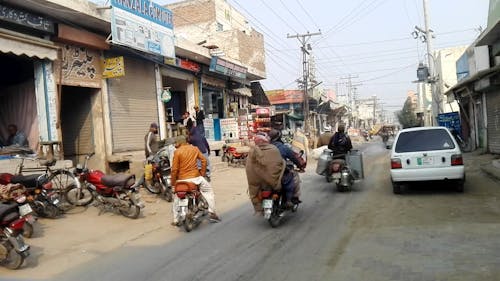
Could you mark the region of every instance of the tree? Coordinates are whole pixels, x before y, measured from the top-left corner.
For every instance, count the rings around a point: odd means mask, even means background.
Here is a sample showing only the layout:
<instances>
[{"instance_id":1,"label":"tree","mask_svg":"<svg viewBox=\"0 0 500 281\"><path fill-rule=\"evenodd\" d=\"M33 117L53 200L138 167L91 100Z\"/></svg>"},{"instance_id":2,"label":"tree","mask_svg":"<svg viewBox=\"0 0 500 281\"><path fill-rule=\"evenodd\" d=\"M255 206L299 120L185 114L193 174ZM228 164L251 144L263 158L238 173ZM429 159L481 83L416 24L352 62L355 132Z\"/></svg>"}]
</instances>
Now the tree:
<instances>
[{"instance_id":1,"label":"tree","mask_svg":"<svg viewBox=\"0 0 500 281\"><path fill-rule=\"evenodd\" d=\"M397 117L402 127L405 128L415 127L419 126L419 122L418 122L416 114L410 98L407 98L405 102L402 110L397 113Z\"/></svg>"}]
</instances>

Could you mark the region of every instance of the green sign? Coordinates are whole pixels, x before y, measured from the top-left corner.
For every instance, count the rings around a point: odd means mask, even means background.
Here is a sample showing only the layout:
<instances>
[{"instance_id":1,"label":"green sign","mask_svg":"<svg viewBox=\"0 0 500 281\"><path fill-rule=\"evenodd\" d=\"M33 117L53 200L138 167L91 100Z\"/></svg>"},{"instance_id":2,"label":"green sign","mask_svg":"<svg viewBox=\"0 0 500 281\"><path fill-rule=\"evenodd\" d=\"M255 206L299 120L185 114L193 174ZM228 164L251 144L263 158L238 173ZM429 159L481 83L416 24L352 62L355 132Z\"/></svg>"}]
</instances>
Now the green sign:
<instances>
[{"instance_id":1,"label":"green sign","mask_svg":"<svg viewBox=\"0 0 500 281\"><path fill-rule=\"evenodd\" d=\"M488 28L491 27L496 24L496 23L500 18L500 0L490 0L489 6L488 21Z\"/></svg>"},{"instance_id":2,"label":"green sign","mask_svg":"<svg viewBox=\"0 0 500 281\"><path fill-rule=\"evenodd\" d=\"M161 100L166 103L170 101L172 97L172 96L169 90L168 89L164 89L161 95Z\"/></svg>"}]
</instances>

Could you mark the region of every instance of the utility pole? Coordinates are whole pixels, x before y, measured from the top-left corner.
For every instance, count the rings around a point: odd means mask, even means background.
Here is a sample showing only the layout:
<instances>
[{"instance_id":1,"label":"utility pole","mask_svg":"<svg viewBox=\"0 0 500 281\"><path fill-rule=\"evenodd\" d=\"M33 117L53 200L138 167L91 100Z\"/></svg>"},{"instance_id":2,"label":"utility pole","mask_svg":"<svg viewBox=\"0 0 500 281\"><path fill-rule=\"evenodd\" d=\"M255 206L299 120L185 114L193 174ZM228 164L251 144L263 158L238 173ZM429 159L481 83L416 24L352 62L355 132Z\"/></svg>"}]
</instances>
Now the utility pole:
<instances>
[{"instance_id":1,"label":"utility pole","mask_svg":"<svg viewBox=\"0 0 500 281\"><path fill-rule=\"evenodd\" d=\"M375 95L373 95L373 127L376 123L376 112L377 96Z\"/></svg>"},{"instance_id":2,"label":"utility pole","mask_svg":"<svg viewBox=\"0 0 500 281\"><path fill-rule=\"evenodd\" d=\"M315 33L311 33L307 32L306 34L286 35L288 39L293 38L297 38L301 45L301 49L303 56L302 65L303 63L303 79L302 84L303 82L304 100L304 118L305 122L304 131L309 134L309 104L308 83L309 83L308 79L309 74L307 61L307 57L309 54L308 50L311 50L310 44L308 44L309 39L313 36L321 35L321 31Z\"/></svg>"},{"instance_id":3,"label":"utility pole","mask_svg":"<svg viewBox=\"0 0 500 281\"><path fill-rule=\"evenodd\" d=\"M357 83L353 84L352 79L359 78L359 76L355 75L357 76L348 75L348 77L339 78L342 80L347 80L347 86L348 90L347 97L347 103L350 109L351 117L350 115L349 122L351 127L356 127L352 125L354 118L355 102L355 98L354 89L358 86L362 85L361 83Z\"/></svg>"}]
</instances>

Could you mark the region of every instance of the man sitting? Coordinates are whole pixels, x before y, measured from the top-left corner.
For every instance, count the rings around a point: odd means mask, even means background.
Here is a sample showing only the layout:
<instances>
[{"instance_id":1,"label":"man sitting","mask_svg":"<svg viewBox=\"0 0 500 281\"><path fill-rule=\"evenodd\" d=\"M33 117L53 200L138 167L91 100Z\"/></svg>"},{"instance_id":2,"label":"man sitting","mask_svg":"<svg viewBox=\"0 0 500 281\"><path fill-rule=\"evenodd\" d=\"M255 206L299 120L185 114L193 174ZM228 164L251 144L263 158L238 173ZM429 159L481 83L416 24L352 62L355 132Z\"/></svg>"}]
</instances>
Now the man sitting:
<instances>
[{"instance_id":1,"label":"man sitting","mask_svg":"<svg viewBox=\"0 0 500 281\"><path fill-rule=\"evenodd\" d=\"M176 149L173 156L171 172L171 184L175 187L176 182L190 182L199 186L201 192L208 204L208 209L211 221L216 222L221 221L215 212L215 198L213 190L209 182L205 179L207 164L207 162L205 158L198 148L187 143L187 140L185 136L178 136L176 139ZM179 198L175 195L172 207L173 213L173 221L172 225L179 226L178 215L178 210ZM198 169L198 159L201 163L201 169Z\"/></svg>"}]
</instances>

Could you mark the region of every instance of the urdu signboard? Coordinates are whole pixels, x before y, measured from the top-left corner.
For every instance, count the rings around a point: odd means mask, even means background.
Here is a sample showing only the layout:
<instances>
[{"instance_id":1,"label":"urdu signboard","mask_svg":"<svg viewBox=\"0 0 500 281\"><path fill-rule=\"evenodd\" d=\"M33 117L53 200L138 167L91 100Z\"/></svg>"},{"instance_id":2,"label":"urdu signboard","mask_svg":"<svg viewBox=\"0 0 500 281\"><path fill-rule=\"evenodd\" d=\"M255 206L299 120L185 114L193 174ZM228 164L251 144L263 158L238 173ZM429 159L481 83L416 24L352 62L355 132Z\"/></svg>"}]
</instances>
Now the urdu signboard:
<instances>
[{"instance_id":1,"label":"urdu signboard","mask_svg":"<svg viewBox=\"0 0 500 281\"><path fill-rule=\"evenodd\" d=\"M166 57L175 58L173 23L173 15L171 11L149 0L111 0L111 4L113 8L111 20L112 38L114 44L126 46L149 53Z\"/></svg>"},{"instance_id":2,"label":"urdu signboard","mask_svg":"<svg viewBox=\"0 0 500 281\"><path fill-rule=\"evenodd\" d=\"M245 79L246 79L247 72L247 68L235 64L228 61L215 56L212 56L212 57L209 70L220 74L240 79L244 80Z\"/></svg>"}]
</instances>

